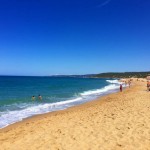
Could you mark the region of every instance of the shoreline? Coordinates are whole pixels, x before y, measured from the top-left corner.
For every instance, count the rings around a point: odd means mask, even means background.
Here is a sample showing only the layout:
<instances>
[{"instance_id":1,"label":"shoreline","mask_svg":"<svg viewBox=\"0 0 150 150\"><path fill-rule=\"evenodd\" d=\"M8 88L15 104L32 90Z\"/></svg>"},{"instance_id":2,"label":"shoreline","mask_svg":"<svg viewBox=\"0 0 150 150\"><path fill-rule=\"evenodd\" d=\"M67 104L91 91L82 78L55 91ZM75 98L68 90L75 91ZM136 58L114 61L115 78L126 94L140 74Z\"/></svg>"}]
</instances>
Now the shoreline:
<instances>
[{"instance_id":1,"label":"shoreline","mask_svg":"<svg viewBox=\"0 0 150 150\"><path fill-rule=\"evenodd\" d=\"M89 102L94 101L101 98L101 97L106 96L113 93L117 93L119 90L119 86L118 89L114 88L115 89L109 89L108 91L104 91L104 93L100 94L96 96L97 95L92 95L91 97L93 98L89 98L85 101L82 101L82 100L78 102L80 103L76 104L75 104L71 106L65 107L61 109L49 111L50 112L40 113L38 115L38 113L31 116L26 117L21 120L19 120L15 122L9 124L1 128L0 127L0 131L3 129L8 128L8 127L13 125L17 123L19 123L26 120L27 119L31 119L29 118L35 117L37 116L46 114L56 112L62 111L70 108L78 106L83 105ZM113 84L117 84L115 83L111 83L110 85L104 86L104 87L100 89L101 90L105 89L105 87L108 87L112 85ZM59 102L55 102L57 103L61 103L61 101ZM63 102L68 102L67 100ZM118 81L120 81L119 79ZM124 88L126 88L125 86ZM53 104L55 104L54 102Z\"/></svg>"},{"instance_id":2,"label":"shoreline","mask_svg":"<svg viewBox=\"0 0 150 150\"><path fill-rule=\"evenodd\" d=\"M46 116L48 115L51 116L56 115L60 113L65 113L65 111L72 111L73 108L73 110L75 109L79 109L81 107L86 107L86 105L90 105L92 103L96 101L100 101L103 97L107 97L108 96L119 92L119 88L118 90L113 90L113 92L102 94L104 95L98 96L98 97L94 99L90 99L89 101L84 102L80 104L65 108L65 109L53 111L41 114L37 114L23 119L20 121L10 124L9 125L2 128L0 128L0 133L4 131L6 131L12 129L13 127L17 127L17 126L22 124L27 123L35 119L41 119ZM126 90L127 87L122 88L125 90Z\"/></svg>"},{"instance_id":3,"label":"shoreline","mask_svg":"<svg viewBox=\"0 0 150 150\"><path fill-rule=\"evenodd\" d=\"M13 149L17 148L24 149L31 147L31 149L68 149L92 149L97 150L110 149L114 150L119 149L148 149L150 146L150 103L149 99L150 93L146 91L146 82L137 81L133 81L133 85L129 88L127 87L123 92L119 92L110 94L89 102L60 111L47 113L28 118L23 121L14 124L0 130L0 140L1 148L6 149Z\"/></svg>"}]
</instances>

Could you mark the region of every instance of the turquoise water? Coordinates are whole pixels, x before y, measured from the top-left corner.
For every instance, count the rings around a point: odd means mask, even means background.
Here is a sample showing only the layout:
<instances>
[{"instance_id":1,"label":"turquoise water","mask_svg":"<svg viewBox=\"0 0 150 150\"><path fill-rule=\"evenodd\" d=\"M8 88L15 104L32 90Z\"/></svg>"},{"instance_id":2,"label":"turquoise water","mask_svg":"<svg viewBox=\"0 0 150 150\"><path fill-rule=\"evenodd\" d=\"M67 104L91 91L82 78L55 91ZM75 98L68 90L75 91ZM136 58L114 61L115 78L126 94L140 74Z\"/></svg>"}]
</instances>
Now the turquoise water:
<instances>
[{"instance_id":1,"label":"turquoise water","mask_svg":"<svg viewBox=\"0 0 150 150\"><path fill-rule=\"evenodd\" d=\"M38 114L59 110L65 109L69 107L83 103L96 98L96 97L113 92L118 90L119 84L117 80L110 80L95 78L84 78L62 77L26 77L6 76L0 76L0 128L7 126L15 122L20 121L25 118ZM39 93L42 97L42 100L39 100L38 97ZM35 99L34 101L30 98L34 95Z\"/></svg>"}]
</instances>

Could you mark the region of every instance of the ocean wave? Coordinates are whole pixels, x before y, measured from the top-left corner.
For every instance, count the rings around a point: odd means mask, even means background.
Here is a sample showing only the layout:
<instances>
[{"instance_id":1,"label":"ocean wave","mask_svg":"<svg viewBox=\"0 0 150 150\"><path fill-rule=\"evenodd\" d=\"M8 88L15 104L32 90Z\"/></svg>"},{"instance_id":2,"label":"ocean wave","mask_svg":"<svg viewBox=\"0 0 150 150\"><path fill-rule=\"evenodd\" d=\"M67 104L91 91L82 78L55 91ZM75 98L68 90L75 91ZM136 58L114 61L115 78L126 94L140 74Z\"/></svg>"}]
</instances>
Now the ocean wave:
<instances>
[{"instance_id":1,"label":"ocean wave","mask_svg":"<svg viewBox=\"0 0 150 150\"><path fill-rule=\"evenodd\" d=\"M30 117L34 115L41 114L54 111L65 109L74 105L75 102L81 101L82 98L80 97L66 101L59 102L53 103L37 104L39 105L34 106L30 104L25 104L29 106L24 109L20 110L10 110L10 111L8 110L4 112L1 112L0 117L0 128L3 128L9 125L22 120L25 118ZM18 107L20 108L23 106L19 104ZM23 105L25 105L24 103Z\"/></svg>"},{"instance_id":2,"label":"ocean wave","mask_svg":"<svg viewBox=\"0 0 150 150\"><path fill-rule=\"evenodd\" d=\"M104 87L104 88L93 90L86 91L80 94L83 96L93 95L94 94L99 95L103 93L107 93L108 91L118 89L119 85L111 84L109 85Z\"/></svg>"}]
</instances>

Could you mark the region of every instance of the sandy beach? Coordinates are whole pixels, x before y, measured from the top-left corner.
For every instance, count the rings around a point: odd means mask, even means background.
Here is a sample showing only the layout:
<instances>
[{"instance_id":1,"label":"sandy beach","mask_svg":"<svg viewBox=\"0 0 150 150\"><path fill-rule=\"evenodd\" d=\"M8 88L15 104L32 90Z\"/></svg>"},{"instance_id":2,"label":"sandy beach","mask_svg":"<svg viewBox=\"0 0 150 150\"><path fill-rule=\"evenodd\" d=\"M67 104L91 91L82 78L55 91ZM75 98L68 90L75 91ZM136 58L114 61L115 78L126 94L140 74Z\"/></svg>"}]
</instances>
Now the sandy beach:
<instances>
[{"instance_id":1,"label":"sandy beach","mask_svg":"<svg viewBox=\"0 0 150 150\"><path fill-rule=\"evenodd\" d=\"M109 150L150 150L150 92L146 91L146 81L142 79L138 81L136 80L132 82L132 86L127 88L121 92L116 93L105 96L98 99L94 101L86 103L82 105L73 107L66 110L51 113L40 115L26 119L23 121L9 126L3 129L0 129L0 149L3 150L38 150L36 149L45 150Z\"/></svg>"}]
</instances>

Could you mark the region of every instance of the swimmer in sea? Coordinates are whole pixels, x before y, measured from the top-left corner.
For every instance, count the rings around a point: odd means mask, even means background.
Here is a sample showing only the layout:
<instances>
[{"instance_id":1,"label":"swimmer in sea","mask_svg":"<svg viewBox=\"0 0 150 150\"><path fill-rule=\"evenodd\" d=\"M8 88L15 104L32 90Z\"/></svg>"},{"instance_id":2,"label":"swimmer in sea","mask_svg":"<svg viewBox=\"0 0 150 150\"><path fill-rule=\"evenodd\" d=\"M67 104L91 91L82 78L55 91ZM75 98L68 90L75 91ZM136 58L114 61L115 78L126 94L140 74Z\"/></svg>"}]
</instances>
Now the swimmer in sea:
<instances>
[{"instance_id":1,"label":"swimmer in sea","mask_svg":"<svg viewBox=\"0 0 150 150\"><path fill-rule=\"evenodd\" d=\"M39 100L42 100L42 96L40 94L38 97Z\"/></svg>"},{"instance_id":2,"label":"swimmer in sea","mask_svg":"<svg viewBox=\"0 0 150 150\"><path fill-rule=\"evenodd\" d=\"M32 100L35 100L35 96L32 96Z\"/></svg>"}]
</instances>

